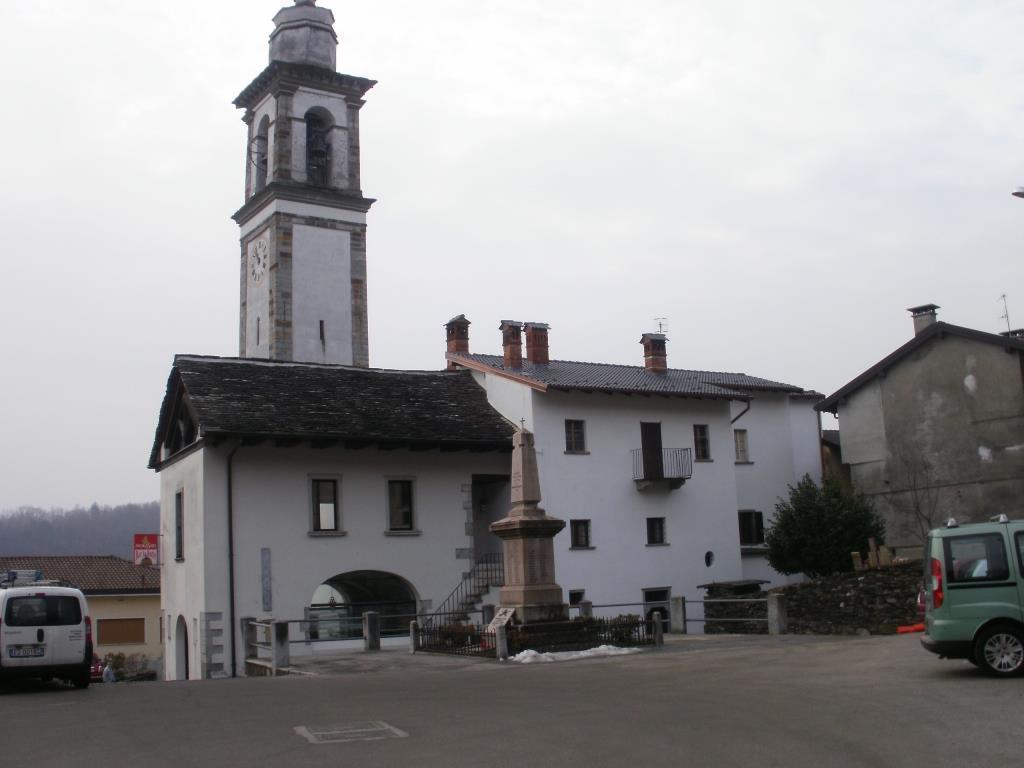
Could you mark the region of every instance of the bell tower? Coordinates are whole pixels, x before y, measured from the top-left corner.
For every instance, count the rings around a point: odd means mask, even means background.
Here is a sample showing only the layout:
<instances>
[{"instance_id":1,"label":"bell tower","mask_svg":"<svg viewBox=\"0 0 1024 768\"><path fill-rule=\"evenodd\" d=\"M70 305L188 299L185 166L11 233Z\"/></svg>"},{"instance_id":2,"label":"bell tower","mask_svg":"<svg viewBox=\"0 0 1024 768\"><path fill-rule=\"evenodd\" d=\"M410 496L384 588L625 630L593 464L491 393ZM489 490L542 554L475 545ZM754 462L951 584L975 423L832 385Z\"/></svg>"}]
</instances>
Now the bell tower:
<instances>
[{"instance_id":1,"label":"bell tower","mask_svg":"<svg viewBox=\"0 0 1024 768\"><path fill-rule=\"evenodd\" d=\"M360 181L359 113L364 96L376 81L336 72L337 39L332 11L316 6L316 0L295 0L294 6L282 8L274 18L275 28L269 39L269 65L234 99L234 106L245 110L242 118L247 127L245 202L232 217L240 227L240 310L239 355L244 357L369 366L366 269L366 217L373 200L363 196Z\"/></svg>"}]
</instances>

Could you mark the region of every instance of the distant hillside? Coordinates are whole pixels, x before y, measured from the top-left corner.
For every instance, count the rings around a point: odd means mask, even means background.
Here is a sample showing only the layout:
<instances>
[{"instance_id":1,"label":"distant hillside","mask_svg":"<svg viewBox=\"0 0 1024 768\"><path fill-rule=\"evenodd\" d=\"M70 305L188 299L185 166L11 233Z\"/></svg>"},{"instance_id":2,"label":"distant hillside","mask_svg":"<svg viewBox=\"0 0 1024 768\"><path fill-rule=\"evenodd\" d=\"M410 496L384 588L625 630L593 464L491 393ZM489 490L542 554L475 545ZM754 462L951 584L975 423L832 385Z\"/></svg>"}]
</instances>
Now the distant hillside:
<instances>
[{"instance_id":1,"label":"distant hillside","mask_svg":"<svg viewBox=\"0 0 1024 768\"><path fill-rule=\"evenodd\" d=\"M56 509L47 510L25 507L0 515L0 556L85 554L110 555L131 558L134 533L155 533L159 531L159 503L155 502L119 505L114 507L93 505L87 508L79 507L70 510Z\"/></svg>"}]
</instances>

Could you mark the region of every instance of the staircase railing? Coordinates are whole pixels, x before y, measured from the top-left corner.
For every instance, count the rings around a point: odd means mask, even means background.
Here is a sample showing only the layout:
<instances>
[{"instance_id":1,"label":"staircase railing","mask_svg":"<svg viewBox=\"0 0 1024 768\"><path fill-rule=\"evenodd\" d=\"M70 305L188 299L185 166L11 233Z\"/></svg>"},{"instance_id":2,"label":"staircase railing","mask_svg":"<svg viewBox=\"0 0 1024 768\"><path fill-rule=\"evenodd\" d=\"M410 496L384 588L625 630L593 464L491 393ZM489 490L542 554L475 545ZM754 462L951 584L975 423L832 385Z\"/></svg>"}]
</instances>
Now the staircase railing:
<instances>
[{"instance_id":1,"label":"staircase railing","mask_svg":"<svg viewBox=\"0 0 1024 768\"><path fill-rule=\"evenodd\" d=\"M503 553L488 553L475 561L469 572L440 605L424 621L424 627L432 627L443 621L445 616L465 617L466 610L472 605L492 586L502 586L504 582Z\"/></svg>"}]
</instances>

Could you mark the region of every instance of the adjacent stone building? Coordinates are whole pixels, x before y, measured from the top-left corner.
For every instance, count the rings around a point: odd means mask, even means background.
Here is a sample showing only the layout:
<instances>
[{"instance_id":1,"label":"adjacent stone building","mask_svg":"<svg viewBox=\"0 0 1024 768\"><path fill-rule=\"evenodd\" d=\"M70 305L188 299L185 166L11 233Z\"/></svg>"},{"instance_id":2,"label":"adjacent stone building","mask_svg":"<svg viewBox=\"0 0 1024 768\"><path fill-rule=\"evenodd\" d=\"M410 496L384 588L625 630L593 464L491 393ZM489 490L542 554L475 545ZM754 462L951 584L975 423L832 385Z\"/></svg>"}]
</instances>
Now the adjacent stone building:
<instances>
[{"instance_id":1,"label":"adjacent stone building","mask_svg":"<svg viewBox=\"0 0 1024 768\"><path fill-rule=\"evenodd\" d=\"M929 529L942 524L950 515L960 521L981 521L1002 512L1012 517L1024 517L1024 331L989 333L937 321L936 304L911 308L916 336L821 402L817 409L833 413L839 418L842 461L849 467L855 489L871 497L886 520L890 545L918 546Z\"/></svg>"}]
</instances>

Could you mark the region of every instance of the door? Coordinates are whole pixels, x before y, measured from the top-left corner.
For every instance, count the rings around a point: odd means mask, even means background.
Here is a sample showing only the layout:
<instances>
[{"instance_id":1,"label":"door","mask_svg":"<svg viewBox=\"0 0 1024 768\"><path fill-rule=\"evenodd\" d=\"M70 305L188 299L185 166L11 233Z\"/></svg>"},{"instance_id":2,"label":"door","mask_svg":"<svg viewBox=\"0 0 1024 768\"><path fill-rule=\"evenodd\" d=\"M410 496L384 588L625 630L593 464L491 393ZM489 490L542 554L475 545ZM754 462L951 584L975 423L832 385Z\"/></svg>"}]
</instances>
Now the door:
<instances>
[{"instance_id":1,"label":"door","mask_svg":"<svg viewBox=\"0 0 1024 768\"><path fill-rule=\"evenodd\" d=\"M659 480L664 478L661 427L660 423L641 422L641 443L644 480Z\"/></svg>"}]
</instances>

